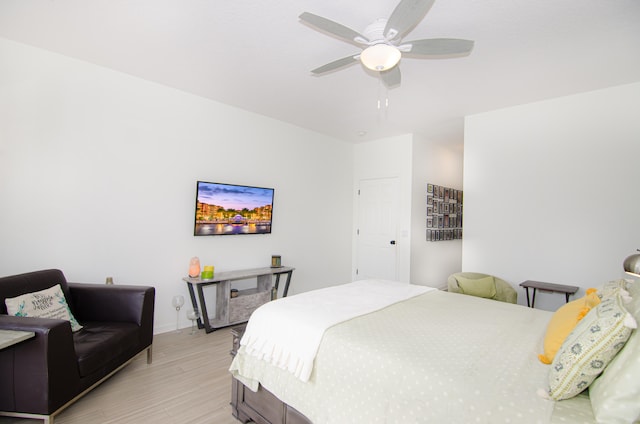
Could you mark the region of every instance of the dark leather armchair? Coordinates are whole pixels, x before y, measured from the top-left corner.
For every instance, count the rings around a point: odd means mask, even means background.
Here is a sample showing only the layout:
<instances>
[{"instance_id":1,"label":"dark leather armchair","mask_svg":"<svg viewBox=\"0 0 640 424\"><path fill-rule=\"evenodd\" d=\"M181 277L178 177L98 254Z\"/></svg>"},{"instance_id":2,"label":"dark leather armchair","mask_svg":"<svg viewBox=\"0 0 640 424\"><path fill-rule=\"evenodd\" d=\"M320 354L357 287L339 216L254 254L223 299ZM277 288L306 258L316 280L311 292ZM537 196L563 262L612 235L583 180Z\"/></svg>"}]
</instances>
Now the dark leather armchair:
<instances>
[{"instance_id":1,"label":"dark leather armchair","mask_svg":"<svg viewBox=\"0 0 640 424\"><path fill-rule=\"evenodd\" d=\"M147 350L147 362L151 364L155 291L154 287L68 283L60 270L44 270L0 278L0 329L34 332L35 337L6 348L0 351L0 415L39 418L51 424L55 415L124 366L140 353ZM72 313L84 328L74 333L68 320L8 316L4 299L46 289L60 283Z\"/></svg>"}]
</instances>

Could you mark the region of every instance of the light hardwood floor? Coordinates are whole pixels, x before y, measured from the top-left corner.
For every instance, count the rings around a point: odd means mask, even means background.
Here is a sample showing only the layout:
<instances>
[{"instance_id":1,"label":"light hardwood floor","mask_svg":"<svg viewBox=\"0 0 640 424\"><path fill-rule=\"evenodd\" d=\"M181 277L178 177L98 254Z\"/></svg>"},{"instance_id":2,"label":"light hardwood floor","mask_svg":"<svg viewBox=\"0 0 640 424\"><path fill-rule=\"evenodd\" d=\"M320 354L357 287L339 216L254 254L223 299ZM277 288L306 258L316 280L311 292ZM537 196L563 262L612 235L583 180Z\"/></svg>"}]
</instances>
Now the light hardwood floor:
<instances>
[{"instance_id":1,"label":"light hardwood floor","mask_svg":"<svg viewBox=\"0 0 640 424\"><path fill-rule=\"evenodd\" d=\"M228 328L206 334L202 329L192 336L188 327L180 333L170 332L154 336L153 363L148 366L145 354L140 355L131 363L77 402L55 417L54 424L105 424L109 423L128 424L146 423L171 424L175 423L186 424L238 424L231 414L230 400L231 394L231 379L228 369L232 359L229 353L232 345L232 337ZM37 424L43 421L0 417L0 424Z\"/></svg>"}]
</instances>

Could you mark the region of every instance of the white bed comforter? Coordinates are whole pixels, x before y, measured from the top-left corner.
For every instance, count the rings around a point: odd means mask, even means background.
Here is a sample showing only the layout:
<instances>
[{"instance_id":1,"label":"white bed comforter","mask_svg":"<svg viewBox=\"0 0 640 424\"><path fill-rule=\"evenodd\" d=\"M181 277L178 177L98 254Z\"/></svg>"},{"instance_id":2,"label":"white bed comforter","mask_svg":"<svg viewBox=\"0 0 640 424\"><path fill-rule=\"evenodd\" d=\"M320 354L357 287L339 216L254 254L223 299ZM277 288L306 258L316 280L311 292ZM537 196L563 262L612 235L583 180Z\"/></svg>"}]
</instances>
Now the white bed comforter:
<instances>
[{"instance_id":1,"label":"white bed comforter","mask_svg":"<svg viewBox=\"0 0 640 424\"><path fill-rule=\"evenodd\" d=\"M541 364L536 357L542 348L542 336L552 313L545 311L484 299L434 290L371 313L345 321L328 329L322 338L309 380L305 383L289 372L247 354L243 345L231 364L231 374L255 391L259 384L302 413L316 424L371 424L448 423L457 424L480 423L486 424L503 423L534 424L550 423L554 403L538 396L536 392L547 384L548 365Z\"/></svg>"},{"instance_id":2,"label":"white bed comforter","mask_svg":"<svg viewBox=\"0 0 640 424\"><path fill-rule=\"evenodd\" d=\"M276 300L265 304L256 310L252 315L240 344L244 347L246 353L292 373L302 381L307 381L312 371L315 356L325 331L332 326L350 319L379 310L393 304L436 289L388 280L361 280L351 283L322 289Z\"/></svg>"}]
</instances>

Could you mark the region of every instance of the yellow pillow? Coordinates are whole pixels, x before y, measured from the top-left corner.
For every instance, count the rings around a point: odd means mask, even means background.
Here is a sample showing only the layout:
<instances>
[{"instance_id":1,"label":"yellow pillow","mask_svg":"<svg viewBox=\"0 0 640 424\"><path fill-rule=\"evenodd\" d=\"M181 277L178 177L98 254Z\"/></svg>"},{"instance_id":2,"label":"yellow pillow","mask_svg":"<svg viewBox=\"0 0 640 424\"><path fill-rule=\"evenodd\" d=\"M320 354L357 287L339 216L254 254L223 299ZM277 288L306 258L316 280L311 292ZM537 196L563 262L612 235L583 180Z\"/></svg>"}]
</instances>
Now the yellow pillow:
<instances>
[{"instance_id":1,"label":"yellow pillow","mask_svg":"<svg viewBox=\"0 0 640 424\"><path fill-rule=\"evenodd\" d=\"M496 288L494 278L490 276L478 279L471 279L458 276L457 275L456 280L460 289L463 294L486 298L493 298L496 294Z\"/></svg>"},{"instance_id":2,"label":"yellow pillow","mask_svg":"<svg viewBox=\"0 0 640 424\"><path fill-rule=\"evenodd\" d=\"M548 324L544 340L544 354L538 355L539 360L545 364L551 364L556 354L567 337L576 326L581 319L594 307L600 303L600 298L598 297L596 289L587 289L587 294L583 297L565 304L556 311Z\"/></svg>"}]
</instances>

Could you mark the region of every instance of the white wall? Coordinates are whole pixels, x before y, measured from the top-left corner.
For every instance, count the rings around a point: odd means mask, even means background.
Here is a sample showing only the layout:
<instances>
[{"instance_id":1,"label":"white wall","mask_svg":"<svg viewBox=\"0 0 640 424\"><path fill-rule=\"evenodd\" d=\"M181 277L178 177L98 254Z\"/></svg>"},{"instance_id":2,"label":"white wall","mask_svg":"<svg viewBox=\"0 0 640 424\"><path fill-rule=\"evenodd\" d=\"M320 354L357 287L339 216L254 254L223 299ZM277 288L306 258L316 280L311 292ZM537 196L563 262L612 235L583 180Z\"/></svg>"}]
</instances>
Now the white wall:
<instances>
[{"instance_id":1,"label":"white wall","mask_svg":"<svg viewBox=\"0 0 640 424\"><path fill-rule=\"evenodd\" d=\"M352 278L356 279L355 271L357 267L357 241L356 237L357 219L357 207L358 203L357 190L358 184L362 180L385 178L397 178L400 185L398 219L398 233L396 237L398 272L398 280L408 282L410 278L411 240L410 234L411 214L411 174L412 136L408 134L400 136L387 138L355 145L354 152L354 185L353 198L354 212L353 221L355 225L353 231L353 261Z\"/></svg>"},{"instance_id":2,"label":"white wall","mask_svg":"<svg viewBox=\"0 0 640 424\"><path fill-rule=\"evenodd\" d=\"M622 260L640 246L640 208L638 162L640 155L640 82L471 116L465 119L464 199L465 209L463 252L463 270L491 273L505 279L515 286L526 279L577 285L583 288L596 287L606 281L621 277ZM542 308L554 310L564 302L561 295L541 294L536 302ZM523 290L519 288L519 303L526 303Z\"/></svg>"},{"instance_id":3,"label":"white wall","mask_svg":"<svg viewBox=\"0 0 640 424\"><path fill-rule=\"evenodd\" d=\"M426 241L426 184L429 182L462 190L462 152L460 147L446 143L438 143L410 134L392 137L356 145L354 151L354 212L353 273L352 277L356 279L355 270L357 266L357 210L358 200L356 192L359 181L368 179L391 178L398 178L400 185L397 244L398 266L399 280L424 285L439 287L446 286L446 279L448 275L461 269L461 240L447 241L434 243Z\"/></svg>"},{"instance_id":4,"label":"white wall","mask_svg":"<svg viewBox=\"0 0 640 424\"><path fill-rule=\"evenodd\" d=\"M461 145L447 142L439 143L414 135L413 150L412 219L411 257L411 281L416 284L426 285L434 287L446 287L447 277L451 274L460 271L462 266L462 240L452 240L433 242L426 242L426 184L430 183L461 190L463 189L463 154Z\"/></svg>"},{"instance_id":5,"label":"white wall","mask_svg":"<svg viewBox=\"0 0 640 424\"><path fill-rule=\"evenodd\" d=\"M214 264L218 271L270 265L270 254L282 254L283 264L296 267L292 282L292 294L350 280L352 223L343 217L352 215L353 148L351 144L140 79L0 38L0 276L51 267L61 268L69 280L102 283L106 276L113 276L116 283L151 284L156 287L156 332L169 331L175 324L175 311L171 307L171 296L188 293L183 282L191 256L199 256L203 264ZM192 236L196 180L275 187L273 235L198 237Z\"/></svg>"}]
</instances>

